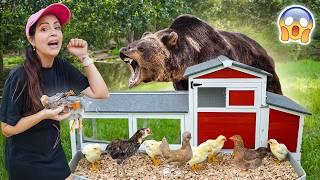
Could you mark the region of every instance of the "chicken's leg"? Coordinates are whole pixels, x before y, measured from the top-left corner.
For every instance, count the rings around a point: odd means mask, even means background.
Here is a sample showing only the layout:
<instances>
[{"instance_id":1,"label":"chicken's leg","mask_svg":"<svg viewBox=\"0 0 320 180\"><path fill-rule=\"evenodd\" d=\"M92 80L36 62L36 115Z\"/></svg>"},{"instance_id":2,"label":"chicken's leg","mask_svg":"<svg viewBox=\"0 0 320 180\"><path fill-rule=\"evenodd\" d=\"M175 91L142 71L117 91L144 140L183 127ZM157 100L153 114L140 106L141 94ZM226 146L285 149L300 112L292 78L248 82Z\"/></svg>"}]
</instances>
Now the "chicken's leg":
<instances>
[{"instance_id":1,"label":"chicken's leg","mask_svg":"<svg viewBox=\"0 0 320 180\"><path fill-rule=\"evenodd\" d=\"M274 162L276 165L280 165L281 163L281 161L276 158L275 157Z\"/></svg>"},{"instance_id":2,"label":"chicken's leg","mask_svg":"<svg viewBox=\"0 0 320 180\"><path fill-rule=\"evenodd\" d=\"M76 125L76 120L71 120L72 122L72 124L70 128L70 133L73 133L75 129Z\"/></svg>"},{"instance_id":3,"label":"chicken's leg","mask_svg":"<svg viewBox=\"0 0 320 180\"><path fill-rule=\"evenodd\" d=\"M193 172L194 170L194 172L197 171L202 170L204 166L202 163L198 163L200 164L193 164L191 168Z\"/></svg>"},{"instance_id":4,"label":"chicken's leg","mask_svg":"<svg viewBox=\"0 0 320 180\"><path fill-rule=\"evenodd\" d=\"M220 161L217 156L217 154L211 154L213 155L209 155L208 158L208 163L215 164L220 162Z\"/></svg>"},{"instance_id":5,"label":"chicken's leg","mask_svg":"<svg viewBox=\"0 0 320 180\"><path fill-rule=\"evenodd\" d=\"M117 176L120 180L119 171L119 165L117 165Z\"/></svg>"},{"instance_id":6,"label":"chicken's leg","mask_svg":"<svg viewBox=\"0 0 320 180\"><path fill-rule=\"evenodd\" d=\"M81 116L78 120L78 131L80 134L80 130L81 130L83 126L83 122Z\"/></svg>"},{"instance_id":7,"label":"chicken's leg","mask_svg":"<svg viewBox=\"0 0 320 180\"><path fill-rule=\"evenodd\" d=\"M161 164L161 160L156 158L156 157L152 158L151 159L154 166L159 166Z\"/></svg>"},{"instance_id":8,"label":"chicken's leg","mask_svg":"<svg viewBox=\"0 0 320 180\"><path fill-rule=\"evenodd\" d=\"M91 163L91 165L90 170L94 172L96 172L98 170L99 166L98 162L95 162Z\"/></svg>"},{"instance_id":9,"label":"chicken's leg","mask_svg":"<svg viewBox=\"0 0 320 180\"><path fill-rule=\"evenodd\" d=\"M117 176L120 180L121 178L120 177L119 170L119 166L120 166L122 173L123 173L122 178L124 177L125 179L127 177L126 173L123 167L123 164L120 165L118 163L117 168Z\"/></svg>"},{"instance_id":10,"label":"chicken's leg","mask_svg":"<svg viewBox=\"0 0 320 180\"><path fill-rule=\"evenodd\" d=\"M123 163L121 166L121 167L123 174L126 179L127 175L123 167Z\"/></svg>"}]
</instances>

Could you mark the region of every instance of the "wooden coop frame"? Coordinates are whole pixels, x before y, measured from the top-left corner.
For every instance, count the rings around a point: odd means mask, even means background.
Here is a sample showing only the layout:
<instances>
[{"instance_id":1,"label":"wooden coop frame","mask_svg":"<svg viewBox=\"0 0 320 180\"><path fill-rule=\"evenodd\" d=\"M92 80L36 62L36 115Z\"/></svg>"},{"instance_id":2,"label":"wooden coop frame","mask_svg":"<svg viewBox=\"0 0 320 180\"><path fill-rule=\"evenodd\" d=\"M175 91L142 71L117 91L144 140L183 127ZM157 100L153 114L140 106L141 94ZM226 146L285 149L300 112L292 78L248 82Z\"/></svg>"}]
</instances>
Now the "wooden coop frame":
<instances>
[{"instance_id":1,"label":"wooden coop frame","mask_svg":"<svg viewBox=\"0 0 320 180\"><path fill-rule=\"evenodd\" d=\"M138 119L142 118L145 119L174 119L180 121L180 138L183 132L188 128L185 127L186 117L188 109L188 98L187 100L188 92L151 92L145 93L141 92L133 93L124 92L120 93L110 93L110 98L106 100L95 100L87 98L83 101L90 100L92 103L85 108L86 110L83 117L84 119L88 118L93 120L93 131L95 128L95 118L110 119L123 118L128 119L128 126L129 138L138 130ZM81 128L80 132L74 132L70 134L71 138L71 147L73 156L86 145L90 143L99 143L104 150L108 142L84 137L83 132ZM170 144L170 148L178 148L181 144ZM147 103L142 103L137 100L147 100ZM143 144L140 149L144 150ZM72 123L70 121L70 128Z\"/></svg>"}]
</instances>

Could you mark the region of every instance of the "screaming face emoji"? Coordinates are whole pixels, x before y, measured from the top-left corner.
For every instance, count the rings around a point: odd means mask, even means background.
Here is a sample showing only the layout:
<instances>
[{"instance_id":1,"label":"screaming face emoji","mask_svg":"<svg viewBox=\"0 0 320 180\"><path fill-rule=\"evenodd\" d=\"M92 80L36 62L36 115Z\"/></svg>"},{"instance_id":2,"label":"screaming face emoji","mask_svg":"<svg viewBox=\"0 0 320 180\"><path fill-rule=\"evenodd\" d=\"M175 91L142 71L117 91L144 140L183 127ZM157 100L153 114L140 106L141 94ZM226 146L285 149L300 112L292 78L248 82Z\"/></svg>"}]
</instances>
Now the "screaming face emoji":
<instances>
[{"instance_id":1,"label":"screaming face emoji","mask_svg":"<svg viewBox=\"0 0 320 180\"><path fill-rule=\"evenodd\" d=\"M310 42L310 38L315 25L315 23L313 15L308 9L302 6L297 5L293 5L286 8L281 12L278 18L278 22L280 34L279 38L281 42L287 43L292 41L297 42L301 44L309 44Z\"/></svg>"}]
</instances>

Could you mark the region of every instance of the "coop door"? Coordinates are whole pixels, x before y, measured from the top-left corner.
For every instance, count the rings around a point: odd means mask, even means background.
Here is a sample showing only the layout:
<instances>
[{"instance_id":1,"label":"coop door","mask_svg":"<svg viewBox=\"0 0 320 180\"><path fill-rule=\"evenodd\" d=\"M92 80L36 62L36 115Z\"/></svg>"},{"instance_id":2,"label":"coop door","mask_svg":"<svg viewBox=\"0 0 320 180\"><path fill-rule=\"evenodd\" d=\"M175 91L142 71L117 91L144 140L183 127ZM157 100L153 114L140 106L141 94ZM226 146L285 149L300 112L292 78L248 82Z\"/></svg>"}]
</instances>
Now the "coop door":
<instances>
[{"instance_id":1,"label":"coop door","mask_svg":"<svg viewBox=\"0 0 320 180\"><path fill-rule=\"evenodd\" d=\"M199 145L200 144L208 139L215 139L217 136L222 135L226 136L228 138L233 135L237 134L241 135L244 140L244 143L247 148L256 148L256 142L257 110L254 106L255 103L249 103L253 106L249 106L246 104L242 106L231 106L229 98L230 89L235 87L224 87L210 84L208 83L193 87L194 117L194 134L195 136L194 143ZM233 149L233 142L227 141L225 144L224 149ZM254 88L252 91L255 92Z\"/></svg>"}]
</instances>

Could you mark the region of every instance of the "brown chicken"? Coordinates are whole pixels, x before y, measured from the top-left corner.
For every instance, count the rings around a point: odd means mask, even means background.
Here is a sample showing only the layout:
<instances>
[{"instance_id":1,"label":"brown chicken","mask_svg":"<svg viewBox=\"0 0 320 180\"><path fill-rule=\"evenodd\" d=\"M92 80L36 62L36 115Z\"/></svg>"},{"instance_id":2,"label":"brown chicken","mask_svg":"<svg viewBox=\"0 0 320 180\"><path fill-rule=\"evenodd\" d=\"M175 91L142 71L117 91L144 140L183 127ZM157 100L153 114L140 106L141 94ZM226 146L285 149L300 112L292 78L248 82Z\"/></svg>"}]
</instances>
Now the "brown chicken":
<instances>
[{"instance_id":1,"label":"brown chicken","mask_svg":"<svg viewBox=\"0 0 320 180\"><path fill-rule=\"evenodd\" d=\"M40 100L45 109L55 109L59 107L60 106L64 106L63 114L64 113L68 113L66 112L72 111L71 115L69 116L69 120L73 121L73 122L69 131L73 132L77 123L80 130L82 127L82 118L84 111L84 109L82 105L81 106L80 97L78 96L74 96L76 95L71 89L70 91L63 93L56 93L55 95L51 96L43 95Z\"/></svg>"},{"instance_id":2,"label":"brown chicken","mask_svg":"<svg viewBox=\"0 0 320 180\"><path fill-rule=\"evenodd\" d=\"M233 141L234 143L233 158L236 164L241 168L245 170L250 169L254 169L260 166L262 163L263 158L267 155L268 151L268 149L264 147L259 147L258 149L254 150L245 148L244 145L242 138L240 135L235 135L229 138L229 139Z\"/></svg>"},{"instance_id":3,"label":"brown chicken","mask_svg":"<svg viewBox=\"0 0 320 180\"><path fill-rule=\"evenodd\" d=\"M110 155L112 159L116 160L118 165L117 170L117 176L120 177L119 174L119 165L120 165L124 175L126 176L126 174L122 166L123 164L126 160L137 152L144 138L152 134L151 129L149 128L140 128L130 139L126 140L121 140L113 141L106 147L105 152Z\"/></svg>"},{"instance_id":4,"label":"brown chicken","mask_svg":"<svg viewBox=\"0 0 320 180\"><path fill-rule=\"evenodd\" d=\"M182 136L182 146L180 149L174 150L170 150L169 145L166 139L167 138L163 138L162 142L160 146L160 149L164 158L167 158L166 163L170 163L179 166L181 166L188 162L192 157L193 156L192 149L190 144L191 134L190 132L184 132Z\"/></svg>"}]
</instances>

